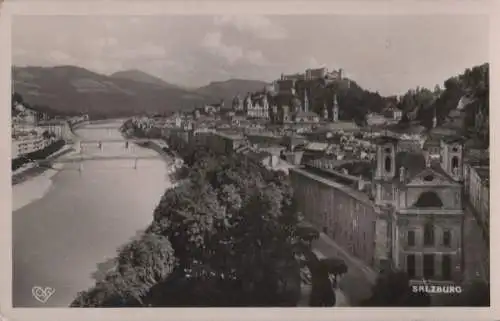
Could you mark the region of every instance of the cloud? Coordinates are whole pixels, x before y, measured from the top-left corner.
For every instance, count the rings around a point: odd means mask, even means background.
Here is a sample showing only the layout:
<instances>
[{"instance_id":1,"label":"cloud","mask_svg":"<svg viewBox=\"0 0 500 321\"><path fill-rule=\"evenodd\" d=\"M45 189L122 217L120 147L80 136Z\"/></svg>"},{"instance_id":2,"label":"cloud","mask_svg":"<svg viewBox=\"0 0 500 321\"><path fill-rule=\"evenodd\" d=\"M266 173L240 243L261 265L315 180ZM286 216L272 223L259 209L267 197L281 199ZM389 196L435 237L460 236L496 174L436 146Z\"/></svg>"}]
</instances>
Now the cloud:
<instances>
[{"instance_id":1,"label":"cloud","mask_svg":"<svg viewBox=\"0 0 500 321\"><path fill-rule=\"evenodd\" d=\"M225 44L222 40L222 36L221 32L215 31L217 32L210 32L206 34L202 42L202 46L208 50L211 54L222 57L230 64L232 65L239 61L244 61L251 64L260 66L269 64L269 63L260 50L246 50L240 46L234 45Z\"/></svg>"},{"instance_id":2,"label":"cloud","mask_svg":"<svg viewBox=\"0 0 500 321\"><path fill-rule=\"evenodd\" d=\"M285 29L279 25L273 22L267 17L260 15L227 15L223 16L214 17L214 23L218 26L232 26L241 32L248 32L259 38L268 39L282 39L287 38L287 33Z\"/></svg>"},{"instance_id":3,"label":"cloud","mask_svg":"<svg viewBox=\"0 0 500 321\"><path fill-rule=\"evenodd\" d=\"M246 53L246 57L249 62L255 65L267 65L270 63L269 62L264 56L261 50L251 50Z\"/></svg>"},{"instance_id":4,"label":"cloud","mask_svg":"<svg viewBox=\"0 0 500 321\"><path fill-rule=\"evenodd\" d=\"M307 63L307 68L318 68L325 67L325 64L320 64L316 58L311 56L308 60Z\"/></svg>"},{"instance_id":5,"label":"cloud","mask_svg":"<svg viewBox=\"0 0 500 321\"><path fill-rule=\"evenodd\" d=\"M117 51L113 54L113 57L124 59L141 59L146 60L159 59L163 59L167 58L167 51L164 47L151 44L141 44L134 48L125 49Z\"/></svg>"},{"instance_id":6,"label":"cloud","mask_svg":"<svg viewBox=\"0 0 500 321\"><path fill-rule=\"evenodd\" d=\"M211 32L206 34L203 40L202 45L204 47L210 52L215 55L221 56L227 60L230 64L234 64L235 62L243 57L243 48L237 46L224 44L222 41L222 36L220 32Z\"/></svg>"},{"instance_id":7,"label":"cloud","mask_svg":"<svg viewBox=\"0 0 500 321\"><path fill-rule=\"evenodd\" d=\"M49 54L48 58L51 62L62 65L73 64L76 60L68 54L64 52L56 50L52 50Z\"/></svg>"}]
</instances>

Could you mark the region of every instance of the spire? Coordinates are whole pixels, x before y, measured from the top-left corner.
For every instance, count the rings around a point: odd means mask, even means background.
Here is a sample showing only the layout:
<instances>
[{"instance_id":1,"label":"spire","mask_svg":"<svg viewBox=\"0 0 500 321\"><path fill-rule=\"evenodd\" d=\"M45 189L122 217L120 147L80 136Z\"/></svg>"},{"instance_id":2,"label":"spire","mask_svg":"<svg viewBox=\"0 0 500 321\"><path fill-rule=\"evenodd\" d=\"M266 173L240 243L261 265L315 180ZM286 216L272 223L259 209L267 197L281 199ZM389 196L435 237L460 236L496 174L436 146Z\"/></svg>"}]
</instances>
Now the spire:
<instances>
[{"instance_id":1,"label":"spire","mask_svg":"<svg viewBox=\"0 0 500 321\"><path fill-rule=\"evenodd\" d=\"M333 122L337 122L338 120L339 108L338 106L337 95L335 92L333 99L333 104L332 111L333 117L332 117Z\"/></svg>"},{"instance_id":2,"label":"spire","mask_svg":"<svg viewBox=\"0 0 500 321\"><path fill-rule=\"evenodd\" d=\"M307 92L305 88L304 91L304 112L308 112L309 110L309 102Z\"/></svg>"},{"instance_id":3,"label":"spire","mask_svg":"<svg viewBox=\"0 0 500 321\"><path fill-rule=\"evenodd\" d=\"M434 106L433 111L432 127L433 128L437 127L437 122L436 109Z\"/></svg>"},{"instance_id":4,"label":"spire","mask_svg":"<svg viewBox=\"0 0 500 321\"><path fill-rule=\"evenodd\" d=\"M326 120L328 120L328 108L326 103L324 103L323 108L323 118Z\"/></svg>"}]
</instances>

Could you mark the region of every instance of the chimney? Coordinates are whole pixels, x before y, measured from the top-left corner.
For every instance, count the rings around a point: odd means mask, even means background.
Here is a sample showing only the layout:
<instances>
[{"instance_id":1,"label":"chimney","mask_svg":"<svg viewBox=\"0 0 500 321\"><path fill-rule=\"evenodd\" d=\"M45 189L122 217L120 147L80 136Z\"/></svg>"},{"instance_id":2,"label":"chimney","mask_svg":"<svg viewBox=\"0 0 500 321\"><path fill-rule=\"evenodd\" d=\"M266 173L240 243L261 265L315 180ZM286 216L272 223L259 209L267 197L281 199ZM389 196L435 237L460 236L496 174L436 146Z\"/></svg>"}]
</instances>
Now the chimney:
<instances>
[{"instance_id":1,"label":"chimney","mask_svg":"<svg viewBox=\"0 0 500 321\"><path fill-rule=\"evenodd\" d=\"M400 182L404 183L406 174L405 168L402 165L399 170Z\"/></svg>"}]
</instances>

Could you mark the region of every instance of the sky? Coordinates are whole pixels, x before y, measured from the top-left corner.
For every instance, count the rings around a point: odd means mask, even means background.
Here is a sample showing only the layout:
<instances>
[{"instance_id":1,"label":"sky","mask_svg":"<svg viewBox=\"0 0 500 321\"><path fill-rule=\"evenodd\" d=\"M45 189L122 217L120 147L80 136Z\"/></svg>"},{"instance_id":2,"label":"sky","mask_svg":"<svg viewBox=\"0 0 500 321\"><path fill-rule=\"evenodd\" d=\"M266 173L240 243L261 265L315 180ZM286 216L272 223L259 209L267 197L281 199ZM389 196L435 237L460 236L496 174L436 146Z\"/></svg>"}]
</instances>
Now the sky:
<instances>
[{"instance_id":1,"label":"sky","mask_svg":"<svg viewBox=\"0 0 500 321\"><path fill-rule=\"evenodd\" d=\"M488 16L472 15L409 15L393 16L319 15L247 15L225 16L193 15L145 16L15 16L12 20L12 63L18 66L39 66L76 65L99 73L108 74L125 69L138 69L172 83L188 87L199 87L211 82L237 78L271 81L280 77L281 73L303 72L307 68L326 67L330 70L342 68L347 76L366 89L379 92L384 95L400 94L417 86L431 88L468 68L488 61L489 39Z\"/></svg>"}]
</instances>

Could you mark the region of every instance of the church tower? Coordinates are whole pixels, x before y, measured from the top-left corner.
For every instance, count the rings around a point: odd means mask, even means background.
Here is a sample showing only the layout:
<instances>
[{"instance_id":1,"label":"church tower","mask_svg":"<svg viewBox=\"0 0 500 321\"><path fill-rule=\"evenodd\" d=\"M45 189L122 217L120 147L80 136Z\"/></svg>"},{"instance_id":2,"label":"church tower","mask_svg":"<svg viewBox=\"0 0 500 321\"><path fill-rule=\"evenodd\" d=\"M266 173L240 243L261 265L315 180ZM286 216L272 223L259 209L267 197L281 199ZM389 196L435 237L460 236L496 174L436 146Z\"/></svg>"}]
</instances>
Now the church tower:
<instances>
[{"instance_id":1,"label":"church tower","mask_svg":"<svg viewBox=\"0 0 500 321\"><path fill-rule=\"evenodd\" d=\"M375 179L378 180L385 180L383 181L392 180L396 175L396 161L395 163L397 148L398 139L388 136L383 136L376 140L376 162L377 164L375 174Z\"/></svg>"},{"instance_id":2,"label":"church tower","mask_svg":"<svg viewBox=\"0 0 500 321\"><path fill-rule=\"evenodd\" d=\"M432 128L436 128L437 126L437 122L436 109L434 106L433 111L432 127Z\"/></svg>"},{"instance_id":3,"label":"church tower","mask_svg":"<svg viewBox=\"0 0 500 321\"><path fill-rule=\"evenodd\" d=\"M309 101L307 91L308 90L304 89L304 99L303 110L304 112L308 112L309 110Z\"/></svg>"},{"instance_id":4,"label":"church tower","mask_svg":"<svg viewBox=\"0 0 500 321\"><path fill-rule=\"evenodd\" d=\"M333 102L332 113L332 120L333 122L337 122L339 117L339 108L337 98L337 94L334 94Z\"/></svg>"},{"instance_id":5,"label":"church tower","mask_svg":"<svg viewBox=\"0 0 500 321\"><path fill-rule=\"evenodd\" d=\"M398 140L395 137L383 136L376 140L376 168L374 174L372 188L372 192L375 203L379 205L390 204L394 204L395 197L394 193L393 184L394 179L399 172L396 168L396 156ZM399 174L404 176L404 170Z\"/></svg>"},{"instance_id":6,"label":"church tower","mask_svg":"<svg viewBox=\"0 0 500 321\"><path fill-rule=\"evenodd\" d=\"M441 141L441 165L442 169L456 181L463 181L463 165L464 145L464 141L461 137L454 138Z\"/></svg>"},{"instance_id":7,"label":"church tower","mask_svg":"<svg viewBox=\"0 0 500 321\"><path fill-rule=\"evenodd\" d=\"M329 117L328 108L326 103L324 103L323 106L323 119L327 121L328 121Z\"/></svg>"}]
</instances>

